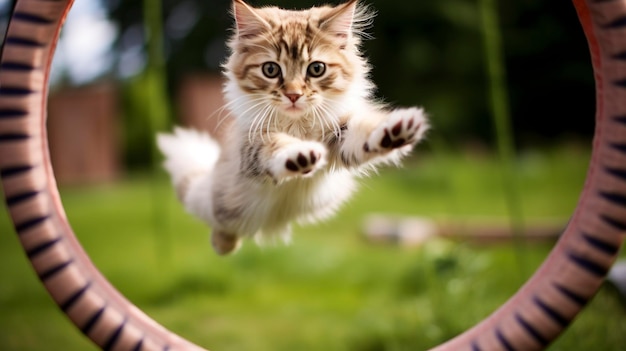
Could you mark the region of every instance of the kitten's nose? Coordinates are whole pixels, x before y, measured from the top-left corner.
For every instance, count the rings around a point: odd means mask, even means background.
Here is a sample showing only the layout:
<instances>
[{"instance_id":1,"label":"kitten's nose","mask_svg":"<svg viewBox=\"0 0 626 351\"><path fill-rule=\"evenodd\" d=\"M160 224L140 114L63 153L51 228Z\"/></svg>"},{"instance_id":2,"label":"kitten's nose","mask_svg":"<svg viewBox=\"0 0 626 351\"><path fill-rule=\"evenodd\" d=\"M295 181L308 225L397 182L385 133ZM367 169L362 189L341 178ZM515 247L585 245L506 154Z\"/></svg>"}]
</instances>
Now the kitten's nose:
<instances>
[{"instance_id":1,"label":"kitten's nose","mask_svg":"<svg viewBox=\"0 0 626 351\"><path fill-rule=\"evenodd\" d=\"M294 103L304 94L300 93L284 93L285 96L293 103Z\"/></svg>"}]
</instances>

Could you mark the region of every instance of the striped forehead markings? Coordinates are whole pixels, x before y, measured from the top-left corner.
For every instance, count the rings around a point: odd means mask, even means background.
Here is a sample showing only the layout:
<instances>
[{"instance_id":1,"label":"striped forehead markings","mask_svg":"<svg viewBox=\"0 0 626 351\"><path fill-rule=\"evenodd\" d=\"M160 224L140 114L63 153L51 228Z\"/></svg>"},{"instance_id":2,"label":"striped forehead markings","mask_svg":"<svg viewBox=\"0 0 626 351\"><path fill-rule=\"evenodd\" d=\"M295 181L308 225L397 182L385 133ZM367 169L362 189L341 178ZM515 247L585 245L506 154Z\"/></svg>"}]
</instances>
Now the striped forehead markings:
<instances>
[{"instance_id":1,"label":"striped forehead markings","mask_svg":"<svg viewBox=\"0 0 626 351\"><path fill-rule=\"evenodd\" d=\"M293 44L290 49L290 52L293 60L297 59L300 55L300 51L302 51L294 44Z\"/></svg>"},{"instance_id":2,"label":"striped forehead markings","mask_svg":"<svg viewBox=\"0 0 626 351\"><path fill-rule=\"evenodd\" d=\"M284 53L293 60L300 58L301 54L304 50L306 43L304 42L299 43L295 40L292 40L290 44L285 38L281 38L280 43L280 53Z\"/></svg>"}]
</instances>

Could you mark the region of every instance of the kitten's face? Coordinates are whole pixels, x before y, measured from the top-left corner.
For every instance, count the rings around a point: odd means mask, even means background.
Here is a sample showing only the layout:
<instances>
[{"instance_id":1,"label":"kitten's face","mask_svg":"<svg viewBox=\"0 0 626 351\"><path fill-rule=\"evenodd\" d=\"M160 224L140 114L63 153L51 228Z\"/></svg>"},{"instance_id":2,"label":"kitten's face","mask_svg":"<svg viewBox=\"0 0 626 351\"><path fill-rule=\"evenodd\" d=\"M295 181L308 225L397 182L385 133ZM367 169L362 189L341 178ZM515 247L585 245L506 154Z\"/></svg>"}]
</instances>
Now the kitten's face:
<instances>
[{"instance_id":1,"label":"kitten's face","mask_svg":"<svg viewBox=\"0 0 626 351\"><path fill-rule=\"evenodd\" d=\"M339 99L349 91L359 68L363 66L357 51L358 39L351 34L356 2L352 2L336 7L315 8L303 11L289 11L276 8L254 9L239 1L234 2L234 12L237 23L237 33L230 43L233 53L226 66L242 92L248 96L249 100L259 104L250 103L250 110L265 109L266 113L277 113L295 118L310 114L327 115L333 113L332 108L333 102Z\"/></svg>"}]
</instances>

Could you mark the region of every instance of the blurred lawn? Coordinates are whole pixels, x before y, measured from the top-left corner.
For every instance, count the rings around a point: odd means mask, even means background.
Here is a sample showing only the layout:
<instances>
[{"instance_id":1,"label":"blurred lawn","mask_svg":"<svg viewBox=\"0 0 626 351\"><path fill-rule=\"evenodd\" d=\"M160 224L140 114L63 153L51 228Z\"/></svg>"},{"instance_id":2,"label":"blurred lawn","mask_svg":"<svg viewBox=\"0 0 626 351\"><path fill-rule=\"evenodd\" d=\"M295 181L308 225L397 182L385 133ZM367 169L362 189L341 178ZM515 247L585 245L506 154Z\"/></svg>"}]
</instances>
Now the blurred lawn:
<instances>
[{"instance_id":1,"label":"blurred lawn","mask_svg":"<svg viewBox=\"0 0 626 351\"><path fill-rule=\"evenodd\" d=\"M212 252L206 227L183 212L164 177L155 182L139 174L114 184L61 189L63 200L74 230L97 266L132 302L170 329L211 350L350 350L359 351L394 350L423 350L453 337L486 316L515 292L549 252L550 244L529 245L523 260L529 267L519 267L514 248L508 245L486 246L438 240L417 249L370 245L361 237L360 225L364 216L372 212L426 216L442 219L457 220L488 216L494 220L507 221L498 168L490 156L426 157L409 161L403 170L387 169L364 182L360 193L331 222L297 229L292 246L259 247L248 241L236 255L221 259ZM54 306L26 261L4 211L0 215L0 350L96 350L92 343L82 336ZM565 224L575 205L584 180L589 154L584 148L562 148L556 151L523 154L518 165L524 212L528 222L548 220ZM623 350L626 332L626 312L612 290L604 288L569 330L552 346L550 350Z\"/></svg>"}]
</instances>

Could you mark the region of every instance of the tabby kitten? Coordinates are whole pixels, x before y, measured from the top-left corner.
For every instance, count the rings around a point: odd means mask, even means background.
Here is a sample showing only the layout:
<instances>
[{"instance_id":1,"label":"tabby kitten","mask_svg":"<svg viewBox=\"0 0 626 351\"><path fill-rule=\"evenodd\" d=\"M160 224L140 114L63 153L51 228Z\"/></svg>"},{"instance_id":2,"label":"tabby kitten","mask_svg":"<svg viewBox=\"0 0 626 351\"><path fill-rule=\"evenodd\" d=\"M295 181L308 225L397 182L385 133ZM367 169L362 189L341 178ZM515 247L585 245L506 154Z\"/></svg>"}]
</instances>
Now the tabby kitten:
<instances>
[{"instance_id":1,"label":"tabby kitten","mask_svg":"<svg viewBox=\"0 0 626 351\"><path fill-rule=\"evenodd\" d=\"M373 84L368 80L369 67L359 50L363 29L371 23L373 15L355 0L333 7L327 6L298 11L285 10L274 7L254 8L239 0L233 0L233 13L236 24L233 36L228 43L231 53L223 68L227 79L224 90L231 122L219 132L226 133L221 146L208 135L196 131L178 128L171 134L158 136L158 145L166 157L165 168L170 173L177 193L188 211L212 226L212 244L218 254L228 254L239 246L241 238L252 237L257 239L280 238L286 242L290 239L290 222L312 222L329 217L349 198L356 188L355 178L364 174L379 164L397 164L423 137L429 125L421 107L393 109L372 101Z\"/></svg>"}]
</instances>

